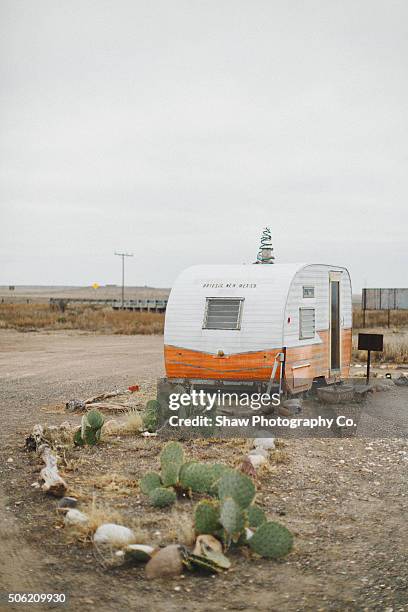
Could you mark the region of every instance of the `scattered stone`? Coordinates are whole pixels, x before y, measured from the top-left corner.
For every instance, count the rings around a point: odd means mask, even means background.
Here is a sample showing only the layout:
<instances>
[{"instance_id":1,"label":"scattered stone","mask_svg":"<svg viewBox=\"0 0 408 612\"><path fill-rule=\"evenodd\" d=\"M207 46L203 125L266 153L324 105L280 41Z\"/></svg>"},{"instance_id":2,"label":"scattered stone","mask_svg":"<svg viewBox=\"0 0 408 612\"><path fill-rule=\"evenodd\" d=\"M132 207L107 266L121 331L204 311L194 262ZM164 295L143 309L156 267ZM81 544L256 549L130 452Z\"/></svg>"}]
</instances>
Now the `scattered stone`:
<instances>
[{"instance_id":1,"label":"scattered stone","mask_svg":"<svg viewBox=\"0 0 408 612\"><path fill-rule=\"evenodd\" d=\"M178 545L169 545L157 552L146 565L146 578L151 579L165 577L176 576L181 575L183 570L182 556Z\"/></svg>"},{"instance_id":2,"label":"scattered stone","mask_svg":"<svg viewBox=\"0 0 408 612\"><path fill-rule=\"evenodd\" d=\"M7 459L7 463L13 463L13 461L14 461L12 457L10 457Z\"/></svg>"},{"instance_id":3,"label":"scattered stone","mask_svg":"<svg viewBox=\"0 0 408 612\"><path fill-rule=\"evenodd\" d=\"M247 454L250 455L261 455L265 457L266 458L268 458L269 452L268 454L268 450L265 449L260 447L258 447L253 449Z\"/></svg>"},{"instance_id":4,"label":"scattered stone","mask_svg":"<svg viewBox=\"0 0 408 612\"><path fill-rule=\"evenodd\" d=\"M392 385L389 384L389 379L383 379L383 381L376 382L373 386L375 390L375 391L379 392L390 391L391 389L394 384L391 380Z\"/></svg>"},{"instance_id":5,"label":"scattered stone","mask_svg":"<svg viewBox=\"0 0 408 612\"><path fill-rule=\"evenodd\" d=\"M282 407L289 411L290 416L291 415L295 415L301 412L302 410L302 400L299 398L293 398L295 399L290 399L286 400L282 403Z\"/></svg>"},{"instance_id":6,"label":"scattered stone","mask_svg":"<svg viewBox=\"0 0 408 612\"><path fill-rule=\"evenodd\" d=\"M147 562L151 559L153 554L155 550L152 546L137 544L130 544L124 549L125 559L126 561L135 562Z\"/></svg>"},{"instance_id":7,"label":"scattered stone","mask_svg":"<svg viewBox=\"0 0 408 612\"><path fill-rule=\"evenodd\" d=\"M352 384L341 384L339 385L335 384L333 385L318 387L316 391L318 399L322 402L330 404L344 403L352 401L354 398L354 388Z\"/></svg>"},{"instance_id":8,"label":"scattered stone","mask_svg":"<svg viewBox=\"0 0 408 612\"><path fill-rule=\"evenodd\" d=\"M130 529L124 526L111 523L107 523L98 527L94 535L94 542L98 544L108 544L114 546L125 546L134 542L135 538L134 532Z\"/></svg>"},{"instance_id":9,"label":"scattered stone","mask_svg":"<svg viewBox=\"0 0 408 612\"><path fill-rule=\"evenodd\" d=\"M86 410L86 405L84 401L75 399L73 399L66 402L65 406L66 410L71 411L81 410L82 411Z\"/></svg>"},{"instance_id":10,"label":"scattered stone","mask_svg":"<svg viewBox=\"0 0 408 612\"><path fill-rule=\"evenodd\" d=\"M256 478L256 470L250 460L249 456L245 456L242 461L241 465L239 466L239 470L243 473L252 478Z\"/></svg>"},{"instance_id":11,"label":"scattered stone","mask_svg":"<svg viewBox=\"0 0 408 612\"><path fill-rule=\"evenodd\" d=\"M77 498L67 496L62 498L58 501L57 506L60 509L65 509L74 508L77 506L78 502Z\"/></svg>"},{"instance_id":12,"label":"scattered stone","mask_svg":"<svg viewBox=\"0 0 408 612\"><path fill-rule=\"evenodd\" d=\"M257 469L268 462L265 456L260 454L250 454L252 455L248 455L248 458L253 467Z\"/></svg>"},{"instance_id":13,"label":"scattered stone","mask_svg":"<svg viewBox=\"0 0 408 612\"><path fill-rule=\"evenodd\" d=\"M221 543L215 537L211 535L204 534L198 536L196 540L195 546L193 552L196 555L203 555L205 556L209 549L216 552L222 553L223 548Z\"/></svg>"},{"instance_id":14,"label":"scattered stone","mask_svg":"<svg viewBox=\"0 0 408 612\"><path fill-rule=\"evenodd\" d=\"M87 515L76 509L69 509L64 518L64 522L66 526L85 525L88 523L88 519Z\"/></svg>"},{"instance_id":15,"label":"scattered stone","mask_svg":"<svg viewBox=\"0 0 408 612\"><path fill-rule=\"evenodd\" d=\"M408 376L406 376L403 374L402 373L399 377L394 380L394 384L398 386L403 386L408 385Z\"/></svg>"},{"instance_id":16,"label":"scattered stone","mask_svg":"<svg viewBox=\"0 0 408 612\"><path fill-rule=\"evenodd\" d=\"M253 446L257 449L259 448L267 450L274 450L275 448L275 439L273 438L255 438L253 444Z\"/></svg>"},{"instance_id":17,"label":"scattered stone","mask_svg":"<svg viewBox=\"0 0 408 612\"><path fill-rule=\"evenodd\" d=\"M245 529L246 540L248 540L254 535L254 531L250 530L252 529L246 528Z\"/></svg>"}]
</instances>

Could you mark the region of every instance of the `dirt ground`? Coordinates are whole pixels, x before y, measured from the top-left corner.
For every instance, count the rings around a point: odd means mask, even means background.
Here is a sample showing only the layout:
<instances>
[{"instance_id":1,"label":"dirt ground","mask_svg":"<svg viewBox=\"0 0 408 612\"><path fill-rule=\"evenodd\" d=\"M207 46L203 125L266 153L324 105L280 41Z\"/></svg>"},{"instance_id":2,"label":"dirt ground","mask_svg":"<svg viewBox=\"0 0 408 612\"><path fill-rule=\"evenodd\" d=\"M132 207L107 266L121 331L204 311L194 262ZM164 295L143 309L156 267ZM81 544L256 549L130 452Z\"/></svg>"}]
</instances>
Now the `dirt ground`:
<instances>
[{"instance_id":1,"label":"dirt ground","mask_svg":"<svg viewBox=\"0 0 408 612\"><path fill-rule=\"evenodd\" d=\"M142 568L105 568L97 561L90 543L69 543L69 536L62 528L55 501L31 486L38 476L39 465L24 449L24 436L36 422L61 423L68 415L45 411L43 407L132 384L141 384L143 400L153 392L155 379L163 373L161 336L105 336L74 332L24 333L3 330L0 334L0 393L2 424L0 431L0 591L65 592L69 598L66 610L184 610L188 611L243 610L281 611L310 610L369 610L393 612L408 610L407 491L408 449L407 438L333 439L285 440L283 454L285 461L271 453L271 469L259 474L257 500L271 518L288 526L295 535L295 551L279 562L247 558L241 554L231 555L233 569L215 578L192 575L172 580L147 582ZM167 536L176 514L191 515L192 502L177 501L176 510L164 510L154 517L136 483L147 467L157 468L160 440L144 440L134 434L81 452L93 483L109 469L129 484L127 494L118 501L120 514L142 525L148 537L156 543ZM373 413L376 425L401 419L408 414L408 389L401 388L394 393L377 393ZM229 442L199 443L192 441L185 444L185 453L235 464L246 443L234 448ZM79 474L67 471L66 479L79 487ZM97 486L93 487L96 496L102 495ZM383 430L388 434L394 430L391 426ZM78 414L68 418L79 422Z\"/></svg>"}]
</instances>

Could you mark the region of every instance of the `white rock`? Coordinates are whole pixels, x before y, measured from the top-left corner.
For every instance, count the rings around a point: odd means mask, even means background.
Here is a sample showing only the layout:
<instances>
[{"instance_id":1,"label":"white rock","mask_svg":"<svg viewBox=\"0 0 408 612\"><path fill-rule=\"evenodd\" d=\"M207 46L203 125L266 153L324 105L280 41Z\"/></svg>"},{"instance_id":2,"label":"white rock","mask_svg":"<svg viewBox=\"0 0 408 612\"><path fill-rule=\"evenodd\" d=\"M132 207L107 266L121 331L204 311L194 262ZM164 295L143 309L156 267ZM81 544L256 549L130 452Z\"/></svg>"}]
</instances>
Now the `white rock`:
<instances>
[{"instance_id":1,"label":"white rock","mask_svg":"<svg viewBox=\"0 0 408 612\"><path fill-rule=\"evenodd\" d=\"M124 546L130 544L135 541L135 535L132 530L124 526L111 523L107 523L98 527L94 535L94 542L100 544L108 544L120 546Z\"/></svg>"},{"instance_id":2,"label":"white rock","mask_svg":"<svg viewBox=\"0 0 408 612\"><path fill-rule=\"evenodd\" d=\"M261 455L265 457L266 458L268 458L268 450L265 449L260 447L258 447L253 449L247 454L250 455Z\"/></svg>"},{"instance_id":3,"label":"white rock","mask_svg":"<svg viewBox=\"0 0 408 612\"><path fill-rule=\"evenodd\" d=\"M134 562L148 562L151 558L155 550L153 547L146 545L130 544L125 547L124 551L125 559Z\"/></svg>"},{"instance_id":4,"label":"white rock","mask_svg":"<svg viewBox=\"0 0 408 612\"><path fill-rule=\"evenodd\" d=\"M259 448L272 450L275 449L275 439L273 438L255 438L253 444L255 448Z\"/></svg>"},{"instance_id":5,"label":"white rock","mask_svg":"<svg viewBox=\"0 0 408 612\"><path fill-rule=\"evenodd\" d=\"M256 469L267 463L267 459L263 455L257 454L255 455L248 455L248 458L253 467Z\"/></svg>"},{"instance_id":6,"label":"white rock","mask_svg":"<svg viewBox=\"0 0 408 612\"><path fill-rule=\"evenodd\" d=\"M246 539L249 540L254 535L254 531L250 530L252 529L246 528L245 529Z\"/></svg>"},{"instance_id":7,"label":"white rock","mask_svg":"<svg viewBox=\"0 0 408 612\"><path fill-rule=\"evenodd\" d=\"M68 526L81 525L85 525L88 523L88 519L87 515L80 511L76 509L69 509L64 518L64 523Z\"/></svg>"}]
</instances>

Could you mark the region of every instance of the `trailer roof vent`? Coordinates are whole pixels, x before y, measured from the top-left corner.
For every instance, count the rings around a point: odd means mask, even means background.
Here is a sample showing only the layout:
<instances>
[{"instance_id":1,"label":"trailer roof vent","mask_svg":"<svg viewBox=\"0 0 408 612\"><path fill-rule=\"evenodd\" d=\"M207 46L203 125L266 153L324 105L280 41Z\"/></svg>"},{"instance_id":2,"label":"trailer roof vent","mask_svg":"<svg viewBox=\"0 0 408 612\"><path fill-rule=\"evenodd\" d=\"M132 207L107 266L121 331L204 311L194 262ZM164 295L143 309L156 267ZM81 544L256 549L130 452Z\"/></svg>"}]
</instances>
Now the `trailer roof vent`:
<instances>
[{"instance_id":1,"label":"trailer roof vent","mask_svg":"<svg viewBox=\"0 0 408 612\"><path fill-rule=\"evenodd\" d=\"M271 236L271 231L269 227L265 227L262 234L261 241L256 263L265 264L275 264L275 257L273 253L272 241Z\"/></svg>"}]
</instances>

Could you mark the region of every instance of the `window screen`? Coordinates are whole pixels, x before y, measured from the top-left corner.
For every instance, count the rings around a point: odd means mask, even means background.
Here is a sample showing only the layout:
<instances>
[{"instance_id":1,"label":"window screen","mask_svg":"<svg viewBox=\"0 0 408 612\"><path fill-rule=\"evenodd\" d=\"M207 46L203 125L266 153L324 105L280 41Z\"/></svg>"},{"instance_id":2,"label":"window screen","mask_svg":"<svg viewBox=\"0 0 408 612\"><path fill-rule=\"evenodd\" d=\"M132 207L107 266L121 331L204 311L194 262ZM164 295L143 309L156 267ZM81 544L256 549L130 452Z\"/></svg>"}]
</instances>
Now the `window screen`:
<instances>
[{"instance_id":1,"label":"window screen","mask_svg":"<svg viewBox=\"0 0 408 612\"><path fill-rule=\"evenodd\" d=\"M203 326L204 329L212 329L231 330L240 329L241 315L242 306L243 302L243 298L207 298L206 304L206 308Z\"/></svg>"},{"instance_id":2,"label":"window screen","mask_svg":"<svg viewBox=\"0 0 408 612\"><path fill-rule=\"evenodd\" d=\"M311 308L299 308L299 339L305 339L314 338L315 334L315 309Z\"/></svg>"}]
</instances>

